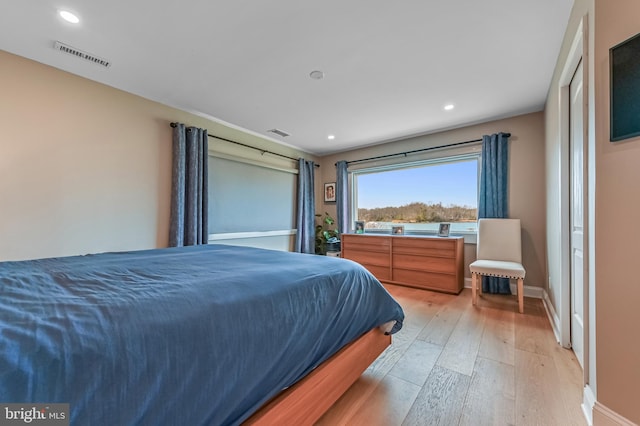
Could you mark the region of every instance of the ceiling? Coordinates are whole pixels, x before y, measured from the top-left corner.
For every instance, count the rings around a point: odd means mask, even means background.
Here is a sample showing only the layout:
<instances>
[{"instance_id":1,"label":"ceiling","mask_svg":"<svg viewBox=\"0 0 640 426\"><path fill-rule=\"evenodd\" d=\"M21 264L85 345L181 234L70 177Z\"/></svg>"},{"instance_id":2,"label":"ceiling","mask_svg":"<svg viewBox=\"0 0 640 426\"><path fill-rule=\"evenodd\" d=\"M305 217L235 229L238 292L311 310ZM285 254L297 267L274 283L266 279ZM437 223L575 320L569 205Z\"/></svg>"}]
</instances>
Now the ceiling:
<instances>
[{"instance_id":1,"label":"ceiling","mask_svg":"<svg viewBox=\"0 0 640 426\"><path fill-rule=\"evenodd\" d=\"M244 0L183 0L179 1L135 0L84 1L78 0L1 0L0 45L2 49L161 103L235 126L314 154L321 155L529 112L542 111L573 0L416 0L394 1L366 0L308 2L299 0L248 1ZM108 69L53 49L56 40L111 62ZM81 19L79 24L68 24L57 15L62 8L73 12ZM316 69L324 73L323 79L312 79L309 74ZM291 135L284 137L268 132L275 127ZM445 104L455 104L454 110L444 111Z\"/></svg>"}]
</instances>

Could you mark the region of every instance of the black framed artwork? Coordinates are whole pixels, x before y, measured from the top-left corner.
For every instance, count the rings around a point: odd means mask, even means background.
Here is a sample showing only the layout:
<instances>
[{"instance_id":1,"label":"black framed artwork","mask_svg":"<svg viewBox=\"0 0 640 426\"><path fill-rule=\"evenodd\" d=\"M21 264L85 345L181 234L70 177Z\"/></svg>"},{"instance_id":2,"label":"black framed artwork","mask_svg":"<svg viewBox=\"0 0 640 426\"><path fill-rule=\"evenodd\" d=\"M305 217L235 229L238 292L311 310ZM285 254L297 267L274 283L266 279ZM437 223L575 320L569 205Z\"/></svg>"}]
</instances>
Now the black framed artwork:
<instances>
[{"instance_id":1,"label":"black framed artwork","mask_svg":"<svg viewBox=\"0 0 640 426\"><path fill-rule=\"evenodd\" d=\"M609 49L610 73L610 141L614 142L640 136L640 33Z\"/></svg>"}]
</instances>

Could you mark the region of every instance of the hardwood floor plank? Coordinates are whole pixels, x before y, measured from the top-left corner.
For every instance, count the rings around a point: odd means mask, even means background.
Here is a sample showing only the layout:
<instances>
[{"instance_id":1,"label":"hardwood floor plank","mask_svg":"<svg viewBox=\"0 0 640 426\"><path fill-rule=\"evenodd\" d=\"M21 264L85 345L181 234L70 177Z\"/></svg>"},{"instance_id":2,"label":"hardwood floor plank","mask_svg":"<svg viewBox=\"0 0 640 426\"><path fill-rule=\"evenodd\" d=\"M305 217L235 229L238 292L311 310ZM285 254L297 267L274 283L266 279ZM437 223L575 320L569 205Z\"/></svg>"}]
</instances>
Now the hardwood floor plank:
<instances>
[{"instance_id":1,"label":"hardwood floor plank","mask_svg":"<svg viewBox=\"0 0 640 426\"><path fill-rule=\"evenodd\" d=\"M417 337L418 339L441 346L445 346L458 321L463 313L471 302L468 290L463 290L462 293L443 306Z\"/></svg>"},{"instance_id":2,"label":"hardwood floor plank","mask_svg":"<svg viewBox=\"0 0 640 426\"><path fill-rule=\"evenodd\" d=\"M562 390L553 358L547 355L543 355L517 349L516 354L515 372L516 380L516 396L515 401L516 419L517 425L571 425L572 421L564 405L562 394Z\"/></svg>"},{"instance_id":3,"label":"hardwood floor plank","mask_svg":"<svg viewBox=\"0 0 640 426\"><path fill-rule=\"evenodd\" d=\"M514 366L484 358L478 356L460 420L460 425L478 426L485 425L515 425L515 371Z\"/></svg>"},{"instance_id":4,"label":"hardwood floor plank","mask_svg":"<svg viewBox=\"0 0 640 426\"><path fill-rule=\"evenodd\" d=\"M515 348L518 349L543 355L551 355L557 344L550 325L547 318L543 315L533 314L525 310L525 314L519 314L514 316L515 324Z\"/></svg>"},{"instance_id":5,"label":"hardwood floor plank","mask_svg":"<svg viewBox=\"0 0 640 426\"><path fill-rule=\"evenodd\" d=\"M489 308L482 308L482 313L485 317L485 326L478 352L478 356L507 364L513 366L515 362L515 315L519 315L512 311Z\"/></svg>"},{"instance_id":6,"label":"hardwood floor plank","mask_svg":"<svg viewBox=\"0 0 640 426\"><path fill-rule=\"evenodd\" d=\"M471 377L435 365L432 371L402 424L404 426L457 425L461 416L463 404Z\"/></svg>"},{"instance_id":7,"label":"hardwood floor plank","mask_svg":"<svg viewBox=\"0 0 640 426\"><path fill-rule=\"evenodd\" d=\"M485 315L469 303L453 330L436 364L465 375L471 376L473 371L481 340L485 326Z\"/></svg>"},{"instance_id":8,"label":"hardwood floor plank","mask_svg":"<svg viewBox=\"0 0 640 426\"><path fill-rule=\"evenodd\" d=\"M407 344L402 346L398 344L394 345L395 336L392 336L392 345L387 348L367 369L365 372L371 377L377 378L378 380L385 376L398 362L411 344Z\"/></svg>"},{"instance_id":9,"label":"hardwood floor plank","mask_svg":"<svg viewBox=\"0 0 640 426\"><path fill-rule=\"evenodd\" d=\"M371 394L369 398L366 406L361 406L359 410L348 420L348 425L359 426L379 426L400 425L405 418L422 387L390 375L387 375L379 384Z\"/></svg>"},{"instance_id":10,"label":"hardwood floor plank","mask_svg":"<svg viewBox=\"0 0 640 426\"><path fill-rule=\"evenodd\" d=\"M553 351L553 357L556 368L558 383L562 390L562 395L565 407L569 413L571 421L570 425L583 425L583 414L581 405L583 401L583 391L584 383L583 372L574 353L571 349L566 349L557 344Z\"/></svg>"},{"instance_id":11,"label":"hardwood floor plank","mask_svg":"<svg viewBox=\"0 0 640 426\"><path fill-rule=\"evenodd\" d=\"M442 347L418 340L415 340L402 357L388 373L396 377L417 385L422 386L426 380L442 351Z\"/></svg>"}]
</instances>

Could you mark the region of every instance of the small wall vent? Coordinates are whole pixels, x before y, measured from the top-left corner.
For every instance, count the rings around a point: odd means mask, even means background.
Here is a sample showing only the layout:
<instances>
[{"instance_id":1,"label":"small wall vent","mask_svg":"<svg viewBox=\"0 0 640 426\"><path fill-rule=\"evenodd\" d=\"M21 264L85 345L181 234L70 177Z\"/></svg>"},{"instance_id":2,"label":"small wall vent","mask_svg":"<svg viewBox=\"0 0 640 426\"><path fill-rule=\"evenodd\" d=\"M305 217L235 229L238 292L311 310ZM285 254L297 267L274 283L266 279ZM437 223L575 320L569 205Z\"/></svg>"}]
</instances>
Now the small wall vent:
<instances>
[{"instance_id":1,"label":"small wall vent","mask_svg":"<svg viewBox=\"0 0 640 426\"><path fill-rule=\"evenodd\" d=\"M102 66L106 68L110 67L111 62L105 59L78 49L66 44L56 41L54 44L54 48L62 52L73 55L79 58Z\"/></svg>"},{"instance_id":2,"label":"small wall vent","mask_svg":"<svg viewBox=\"0 0 640 426\"><path fill-rule=\"evenodd\" d=\"M267 131L278 135L282 137L286 137L291 135L290 134L283 131L279 129L272 129Z\"/></svg>"}]
</instances>

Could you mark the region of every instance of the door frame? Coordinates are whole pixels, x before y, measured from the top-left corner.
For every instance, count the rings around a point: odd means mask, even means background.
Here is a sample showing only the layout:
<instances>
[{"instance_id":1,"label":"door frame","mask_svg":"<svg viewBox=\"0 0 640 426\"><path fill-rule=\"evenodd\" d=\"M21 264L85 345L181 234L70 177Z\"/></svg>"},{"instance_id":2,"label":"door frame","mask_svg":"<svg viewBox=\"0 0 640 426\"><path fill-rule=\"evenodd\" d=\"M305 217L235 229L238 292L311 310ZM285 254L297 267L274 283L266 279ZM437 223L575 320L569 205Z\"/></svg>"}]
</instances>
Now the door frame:
<instances>
[{"instance_id":1,"label":"door frame","mask_svg":"<svg viewBox=\"0 0 640 426\"><path fill-rule=\"evenodd\" d=\"M571 177L570 156L570 105L571 101L570 90L570 84L581 60L584 60L583 22L581 22L577 30L566 62L560 77L560 125L561 139L560 148L561 152L560 159L561 163L560 180L561 233L562 273L561 300L558 313L560 322L559 336L561 345L566 348L571 348L570 322L571 318L571 303L570 296L571 284L570 267L571 263L570 256L571 249L570 244L570 181ZM583 73L583 98L587 97L587 81ZM587 117L583 117L583 127L587 127ZM583 72L587 72L586 62L583 67ZM582 141L587 141L585 132ZM583 112L587 112L587 108L583 108ZM589 216L584 216L586 222Z\"/></svg>"},{"instance_id":2,"label":"door frame","mask_svg":"<svg viewBox=\"0 0 640 426\"><path fill-rule=\"evenodd\" d=\"M570 291L571 287L570 276L570 267L571 263L570 256L570 181L571 177L570 156L570 84L581 60L583 60L583 100L588 98L588 82L587 77L588 67L585 61L583 20L578 27L566 62L560 78L560 96L561 166L560 187L561 209L562 275L561 298L559 317L560 321L560 342L563 347L570 348L571 344L570 326L571 310ZM583 108L583 143L587 143L588 108ZM585 263L588 263L588 243L585 248ZM585 211L585 223L589 221L588 211ZM588 282L588 268L587 269L584 282ZM588 181L588 169L587 176L583 176L583 181ZM584 203L585 207L589 203L587 198Z\"/></svg>"},{"instance_id":3,"label":"door frame","mask_svg":"<svg viewBox=\"0 0 640 426\"><path fill-rule=\"evenodd\" d=\"M570 348L571 336L571 313L570 240L570 170L570 98L569 87L580 60L583 60L583 133L585 172L583 179L586 189L584 193L584 290L584 329L583 340L584 344L583 375L584 392L583 397L583 410L589 421L596 398L595 307L594 239L595 185L595 141L593 133L593 119L590 109L594 107L591 98L592 83L590 73L593 66L589 53L589 15L585 15L581 20L576 32L566 61L559 80L560 92L559 106L560 110L560 207L561 229L561 299L557 304L559 325L558 329L560 344L564 347Z\"/></svg>"},{"instance_id":4,"label":"door frame","mask_svg":"<svg viewBox=\"0 0 640 426\"><path fill-rule=\"evenodd\" d=\"M588 226L587 222L588 182L587 156L586 127L584 110L586 106L584 96L584 61L580 60L578 64L574 75L569 85L569 124L570 128L569 137L569 165L568 169L569 183L568 193L569 197L569 225L568 229L569 239L569 298L571 347L574 348L576 341L582 345L580 357L578 353L574 352L584 370L585 358L584 341L586 333L585 313L587 312L587 306L588 298L583 296L582 300L575 297L577 293L584 295L588 288L588 267L587 246ZM574 103L572 91L575 78L580 78L582 94L580 98L581 127L577 133L581 133L579 140L582 152L582 157L579 164L574 163L574 149L577 138L572 132L574 128L573 121L576 115L572 107ZM577 195L583 200L580 213L582 217L582 236L581 241L582 271L576 269L574 250L576 249L574 238L573 219L575 210L574 201ZM583 323L579 331L575 329L576 319L574 314L577 306L581 308L582 314L580 319ZM574 189L574 182L577 165L581 166L580 182L581 186ZM574 286L575 277L580 274L582 275L582 280Z\"/></svg>"}]
</instances>

